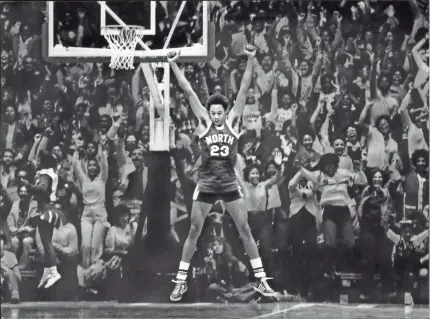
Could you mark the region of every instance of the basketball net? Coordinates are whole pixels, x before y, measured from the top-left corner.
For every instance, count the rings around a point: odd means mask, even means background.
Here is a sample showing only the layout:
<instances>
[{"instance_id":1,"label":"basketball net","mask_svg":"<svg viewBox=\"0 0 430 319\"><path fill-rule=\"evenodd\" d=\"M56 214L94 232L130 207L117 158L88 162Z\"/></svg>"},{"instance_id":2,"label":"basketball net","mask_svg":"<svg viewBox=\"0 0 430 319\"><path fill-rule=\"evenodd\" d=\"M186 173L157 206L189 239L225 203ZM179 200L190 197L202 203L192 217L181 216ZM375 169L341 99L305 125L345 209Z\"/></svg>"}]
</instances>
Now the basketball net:
<instances>
[{"instance_id":1,"label":"basketball net","mask_svg":"<svg viewBox=\"0 0 430 319\"><path fill-rule=\"evenodd\" d=\"M109 66L114 69L125 69L127 70L134 69L134 63L135 49L138 42L143 37L145 28L141 26L130 26L110 25L103 28L103 34L109 44L112 53L110 65Z\"/></svg>"},{"instance_id":2,"label":"basketball net","mask_svg":"<svg viewBox=\"0 0 430 319\"><path fill-rule=\"evenodd\" d=\"M170 142L173 133L170 126L169 108L170 90L170 76L169 78L170 67L169 63L164 63L160 65L164 70L163 82L159 83L155 74L155 66L150 63L141 63L141 68L151 92L156 92L157 103L154 103L153 98L150 98L150 140L149 145L150 151L168 151L170 147ZM141 40L144 34L145 28L141 26L137 26L129 25L125 26L119 25L108 25L101 30L109 45L111 52L111 57L110 68L118 70L119 69L129 70L134 69L134 65L135 49L138 42L142 42ZM155 112L156 106L160 117L156 119ZM161 93L162 89L164 92L164 97Z\"/></svg>"}]
</instances>

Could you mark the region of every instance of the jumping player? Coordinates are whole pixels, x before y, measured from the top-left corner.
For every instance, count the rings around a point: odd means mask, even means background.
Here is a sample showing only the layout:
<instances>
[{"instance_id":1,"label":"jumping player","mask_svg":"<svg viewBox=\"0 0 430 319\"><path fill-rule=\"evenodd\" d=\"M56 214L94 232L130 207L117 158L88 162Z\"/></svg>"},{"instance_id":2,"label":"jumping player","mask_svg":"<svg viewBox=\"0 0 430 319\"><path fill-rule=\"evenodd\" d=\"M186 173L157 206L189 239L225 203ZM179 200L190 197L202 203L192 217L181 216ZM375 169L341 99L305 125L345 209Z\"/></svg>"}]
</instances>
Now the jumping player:
<instances>
[{"instance_id":1,"label":"jumping player","mask_svg":"<svg viewBox=\"0 0 430 319\"><path fill-rule=\"evenodd\" d=\"M64 216L61 211L55 208L53 204L56 200L56 194L58 183L58 177L56 170L58 164L56 158L47 154L41 154L40 164L42 169L36 173L34 184L30 183L25 180L21 180L33 195L33 199L37 201L37 213L31 216L32 223L34 222L39 232L45 255L45 265L43 275L37 288L49 288L62 278L57 269L57 260L54 248L52 242L53 231L54 227L58 228L64 220Z\"/></svg>"},{"instance_id":2,"label":"jumping player","mask_svg":"<svg viewBox=\"0 0 430 319\"><path fill-rule=\"evenodd\" d=\"M245 45L244 54L248 56L248 62L234 106L228 113L228 100L224 95L216 94L209 97L206 109L200 102L198 97L175 62L179 57L179 52L169 52L167 57L180 86L188 98L192 110L198 120L202 132L199 136L201 147L201 155L202 163L196 188L193 198L193 203L191 213L191 227L184 246L178 272L175 281L176 285L170 296L172 302L179 302L187 290L186 279L191 260L206 217L215 202L223 199L227 211L232 216L251 262L257 282L255 289L264 296L276 296L275 291L268 285L266 274L248 223L247 209L238 187L234 168L237 156L238 138L238 133L233 129L233 125L239 121L245 106L247 93L252 79L254 61L256 50L253 45Z\"/></svg>"}]
</instances>

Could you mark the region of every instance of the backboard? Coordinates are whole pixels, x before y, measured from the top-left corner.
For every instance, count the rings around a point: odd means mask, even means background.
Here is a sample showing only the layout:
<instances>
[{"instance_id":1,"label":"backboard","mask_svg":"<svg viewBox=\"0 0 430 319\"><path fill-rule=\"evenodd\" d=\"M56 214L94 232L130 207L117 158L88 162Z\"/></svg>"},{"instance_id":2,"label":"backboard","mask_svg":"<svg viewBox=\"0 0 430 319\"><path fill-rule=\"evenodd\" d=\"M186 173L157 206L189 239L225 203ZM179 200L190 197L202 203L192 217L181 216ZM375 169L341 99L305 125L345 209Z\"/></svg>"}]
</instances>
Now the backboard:
<instances>
[{"instance_id":1,"label":"backboard","mask_svg":"<svg viewBox=\"0 0 430 319\"><path fill-rule=\"evenodd\" d=\"M44 28L44 56L51 62L73 62L77 59L92 61L96 60L108 61L112 53L103 35L103 27L107 25L136 25L145 27L143 41L145 47L138 43L135 52L135 62L159 62L166 61L166 53L173 49L181 49L181 55L180 62L199 62L206 61L213 56L214 48L214 30L209 20L209 1L89 1L67 2L47 1L48 18Z\"/></svg>"}]
</instances>

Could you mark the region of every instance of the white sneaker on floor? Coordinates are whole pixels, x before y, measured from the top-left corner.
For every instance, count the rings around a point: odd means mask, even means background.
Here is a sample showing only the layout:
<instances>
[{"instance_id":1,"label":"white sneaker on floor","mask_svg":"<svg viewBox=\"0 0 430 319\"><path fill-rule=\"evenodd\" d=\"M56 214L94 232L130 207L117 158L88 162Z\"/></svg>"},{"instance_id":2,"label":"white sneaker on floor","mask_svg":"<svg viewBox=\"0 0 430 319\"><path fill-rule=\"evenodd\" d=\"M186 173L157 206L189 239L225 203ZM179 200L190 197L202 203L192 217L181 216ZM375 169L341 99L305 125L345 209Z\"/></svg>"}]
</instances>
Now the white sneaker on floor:
<instances>
[{"instance_id":1,"label":"white sneaker on floor","mask_svg":"<svg viewBox=\"0 0 430 319\"><path fill-rule=\"evenodd\" d=\"M46 284L44 288L49 288L53 286L57 281L61 279L61 275L57 272L59 271L52 271L50 274Z\"/></svg>"},{"instance_id":2,"label":"white sneaker on floor","mask_svg":"<svg viewBox=\"0 0 430 319\"><path fill-rule=\"evenodd\" d=\"M263 278L261 278L257 279L256 287L254 287L254 290L258 292L262 295L266 297L275 297L277 294L270 286L267 281L273 278L265 277Z\"/></svg>"}]
</instances>

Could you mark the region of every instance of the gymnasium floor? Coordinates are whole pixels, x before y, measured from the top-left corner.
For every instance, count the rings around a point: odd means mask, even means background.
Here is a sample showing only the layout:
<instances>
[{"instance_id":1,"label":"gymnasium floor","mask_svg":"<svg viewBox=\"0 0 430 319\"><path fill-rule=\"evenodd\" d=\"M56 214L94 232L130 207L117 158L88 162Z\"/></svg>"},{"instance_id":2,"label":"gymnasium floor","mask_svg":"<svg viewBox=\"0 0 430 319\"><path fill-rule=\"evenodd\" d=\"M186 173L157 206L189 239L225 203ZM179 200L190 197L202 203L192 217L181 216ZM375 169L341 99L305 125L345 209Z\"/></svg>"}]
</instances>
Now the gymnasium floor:
<instances>
[{"instance_id":1,"label":"gymnasium floor","mask_svg":"<svg viewBox=\"0 0 430 319\"><path fill-rule=\"evenodd\" d=\"M62 318L75 319L91 318L95 319L120 318L152 319L161 318L209 318L213 319L224 318L233 319L240 318L255 319L259 318L318 319L395 319L399 318L418 319L430 318L428 307L415 306L411 314L406 317L403 306L366 304L360 305L350 305L307 303L282 303L260 304L212 304L208 303L192 304L155 304L148 303L126 304L118 304L114 302L96 303L92 302L48 303L23 303L18 306L6 304L1 306L1 314L3 319L56 319Z\"/></svg>"}]
</instances>

